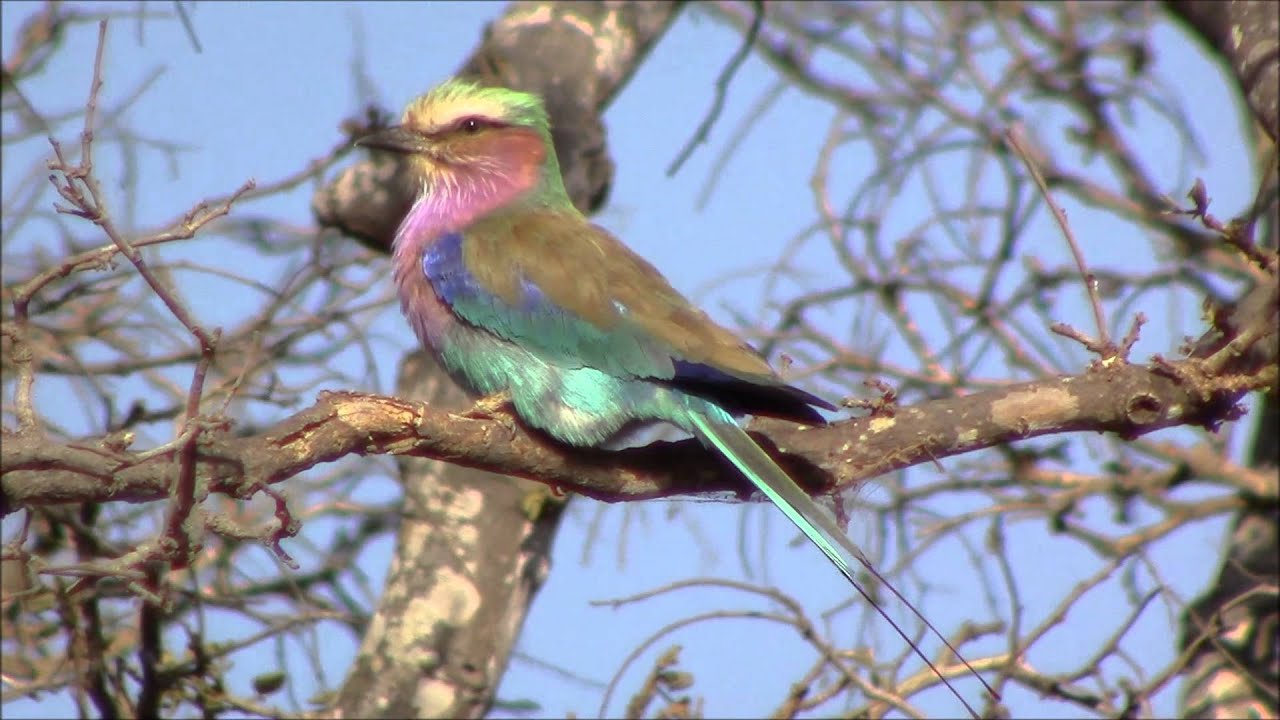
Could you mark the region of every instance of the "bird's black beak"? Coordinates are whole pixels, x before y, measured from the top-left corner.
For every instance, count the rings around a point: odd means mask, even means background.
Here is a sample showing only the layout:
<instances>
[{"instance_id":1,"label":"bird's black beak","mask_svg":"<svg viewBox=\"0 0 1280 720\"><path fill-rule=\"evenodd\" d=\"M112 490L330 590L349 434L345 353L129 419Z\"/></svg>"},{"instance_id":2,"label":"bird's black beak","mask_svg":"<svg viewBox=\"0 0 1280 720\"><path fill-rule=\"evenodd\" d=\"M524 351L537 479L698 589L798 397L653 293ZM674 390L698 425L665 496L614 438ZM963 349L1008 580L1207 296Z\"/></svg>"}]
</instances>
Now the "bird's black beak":
<instances>
[{"instance_id":1,"label":"bird's black beak","mask_svg":"<svg viewBox=\"0 0 1280 720\"><path fill-rule=\"evenodd\" d=\"M426 152L430 147L426 138L422 135L409 129L402 125L395 125L366 135L356 140L356 145L368 148L408 154Z\"/></svg>"}]
</instances>

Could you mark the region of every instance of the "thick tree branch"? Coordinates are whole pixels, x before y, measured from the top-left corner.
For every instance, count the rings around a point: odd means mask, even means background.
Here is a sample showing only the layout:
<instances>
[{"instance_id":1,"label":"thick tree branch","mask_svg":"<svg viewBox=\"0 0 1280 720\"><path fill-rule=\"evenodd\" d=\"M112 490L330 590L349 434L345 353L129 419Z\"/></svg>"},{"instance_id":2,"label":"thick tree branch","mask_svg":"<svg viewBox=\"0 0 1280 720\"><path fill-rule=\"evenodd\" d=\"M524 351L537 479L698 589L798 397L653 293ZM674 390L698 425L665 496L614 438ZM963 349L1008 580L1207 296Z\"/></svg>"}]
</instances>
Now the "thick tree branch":
<instances>
[{"instance_id":1,"label":"thick tree branch","mask_svg":"<svg viewBox=\"0 0 1280 720\"><path fill-rule=\"evenodd\" d=\"M547 502L550 493L540 484L452 465L405 457L400 462L404 493L395 556L382 597L365 633L358 654L331 707L332 717L424 717L479 718L488 713L531 600L544 580L563 502ZM426 353L411 354L402 365L398 386L406 398L448 408L464 407L469 401ZM422 602L423 597L476 598L464 613L449 602ZM432 686L432 693L421 692L424 683Z\"/></svg>"},{"instance_id":2,"label":"thick tree branch","mask_svg":"<svg viewBox=\"0 0 1280 720\"><path fill-rule=\"evenodd\" d=\"M263 484L279 483L314 466L350 455L392 454L435 459L536 480L609 502L716 493L744 493L746 484L693 442L663 443L621 451L588 451L564 448L522 428L510 418L476 419L392 398L352 393L322 393L315 405L252 437L236 437L230 430L202 435L198 452L200 482L212 492L243 496ZM1237 417L1236 400L1247 391L1275 382L1274 363L1253 374L1214 378L1204 374L1198 360L1150 365L1120 365L1092 370L1082 375L1027 383L961 397L930 401L884 414L814 428L767 422L768 434L760 436L772 453L816 493L837 491L886 472L1021 439L1072 431L1114 432L1130 438L1175 425L1213 425ZM4 513L28 505L116 500L143 502L165 498L176 451L133 453L98 447L53 443L34 433L7 436L0 457ZM1274 495L1274 488L1249 488L1258 495Z\"/></svg>"},{"instance_id":3,"label":"thick tree branch","mask_svg":"<svg viewBox=\"0 0 1280 720\"><path fill-rule=\"evenodd\" d=\"M404 456L400 464L404 508L391 573L354 665L329 711L336 717L483 717L490 709L528 606L545 575L562 502L551 502L545 487L519 479ZM489 28L459 73L487 83L535 91L548 100L554 139L566 186L578 207L589 212L599 208L607 196L613 173L600 114L605 106L639 64L676 15L676 3L525 3L514 3ZM347 169L313 196L313 209L319 225L338 228L376 250L385 251L412 198L404 193L399 158L375 155ZM407 358L395 391L398 396L453 410L466 402L462 393L424 353ZM425 598L475 598L462 613L455 601L423 602Z\"/></svg>"},{"instance_id":4,"label":"thick tree branch","mask_svg":"<svg viewBox=\"0 0 1280 720\"><path fill-rule=\"evenodd\" d=\"M1232 0L1225 2L1214 0L1171 0L1165 4L1173 14L1181 19L1203 39L1228 63L1255 118L1274 143L1280 134L1280 22L1280 4L1267 0Z\"/></svg>"}]
</instances>

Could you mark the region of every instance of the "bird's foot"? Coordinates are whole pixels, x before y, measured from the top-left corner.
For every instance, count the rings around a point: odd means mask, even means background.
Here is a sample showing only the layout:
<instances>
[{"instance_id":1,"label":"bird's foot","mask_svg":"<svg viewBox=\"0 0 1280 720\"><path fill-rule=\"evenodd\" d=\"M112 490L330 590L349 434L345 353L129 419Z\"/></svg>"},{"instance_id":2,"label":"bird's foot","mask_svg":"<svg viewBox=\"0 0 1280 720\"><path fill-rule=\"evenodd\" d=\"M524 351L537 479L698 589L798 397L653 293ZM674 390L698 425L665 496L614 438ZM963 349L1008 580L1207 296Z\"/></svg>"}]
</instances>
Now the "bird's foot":
<instances>
[{"instance_id":1,"label":"bird's foot","mask_svg":"<svg viewBox=\"0 0 1280 720\"><path fill-rule=\"evenodd\" d=\"M500 412L506 410L512 400L510 392L504 390L481 398L469 409L462 413L461 416L470 419L495 419Z\"/></svg>"}]
</instances>

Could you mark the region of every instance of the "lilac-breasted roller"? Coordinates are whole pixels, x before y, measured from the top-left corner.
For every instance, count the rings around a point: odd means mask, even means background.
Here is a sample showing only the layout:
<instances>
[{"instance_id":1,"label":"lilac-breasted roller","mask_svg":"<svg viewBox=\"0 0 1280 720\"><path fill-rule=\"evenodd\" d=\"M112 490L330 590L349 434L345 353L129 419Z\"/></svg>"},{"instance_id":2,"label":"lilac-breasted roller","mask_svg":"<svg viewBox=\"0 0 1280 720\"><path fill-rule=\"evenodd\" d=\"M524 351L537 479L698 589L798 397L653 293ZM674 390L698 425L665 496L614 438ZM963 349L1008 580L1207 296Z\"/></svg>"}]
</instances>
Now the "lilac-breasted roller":
<instances>
[{"instance_id":1,"label":"lilac-breasted roller","mask_svg":"<svg viewBox=\"0 0 1280 720\"><path fill-rule=\"evenodd\" d=\"M752 348L693 306L652 266L603 229L590 223L572 204L564 187L543 102L535 95L450 80L410 103L400 124L364 137L361 145L406 154L409 175L417 185L417 198L398 229L393 245L393 274L404 314L420 339L457 382L477 393L508 399L521 421L571 446L599 447L636 425L664 421L688 432L725 457L808 537L860 591L853 569L858 563L879 574L836 524L740 427L734 418L745 414L774 416L812 425L826 422L814 408L835 409L830 403L784 382Z\"/></svg>"}]
</instances>

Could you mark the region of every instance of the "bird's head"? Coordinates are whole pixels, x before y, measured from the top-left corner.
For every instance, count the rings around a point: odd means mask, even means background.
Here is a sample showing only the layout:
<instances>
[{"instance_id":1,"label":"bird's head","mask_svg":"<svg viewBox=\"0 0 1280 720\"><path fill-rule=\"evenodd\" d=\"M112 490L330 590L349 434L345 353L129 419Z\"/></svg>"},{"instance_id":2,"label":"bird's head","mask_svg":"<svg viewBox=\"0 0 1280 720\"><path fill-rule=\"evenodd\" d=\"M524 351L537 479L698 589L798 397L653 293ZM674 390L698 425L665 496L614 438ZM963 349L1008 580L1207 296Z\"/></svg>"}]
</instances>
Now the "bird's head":
<instances>
[{"instance_id":1,"label":"bird's head","mask_svg":"<svg viewBox=\"0 0 1280 720\"><path fill-rule=\"evenodd\" d=\"M365 136L358 141L361 146L405 154L409 159L409 166L426 187L452 187L465 190L479 185L508 184L530 188L550 185L549 191L563 187L550 135L548 116L541 98L535 95L502 88L485 87L455 79L443 83L410 103L404 112L401 123Z\"/></svg>"}]
</instances>

